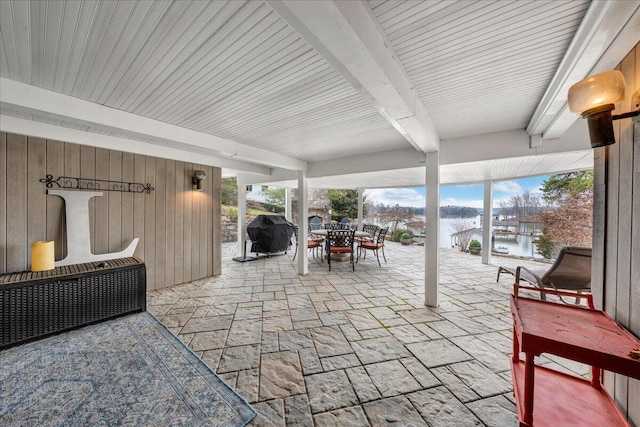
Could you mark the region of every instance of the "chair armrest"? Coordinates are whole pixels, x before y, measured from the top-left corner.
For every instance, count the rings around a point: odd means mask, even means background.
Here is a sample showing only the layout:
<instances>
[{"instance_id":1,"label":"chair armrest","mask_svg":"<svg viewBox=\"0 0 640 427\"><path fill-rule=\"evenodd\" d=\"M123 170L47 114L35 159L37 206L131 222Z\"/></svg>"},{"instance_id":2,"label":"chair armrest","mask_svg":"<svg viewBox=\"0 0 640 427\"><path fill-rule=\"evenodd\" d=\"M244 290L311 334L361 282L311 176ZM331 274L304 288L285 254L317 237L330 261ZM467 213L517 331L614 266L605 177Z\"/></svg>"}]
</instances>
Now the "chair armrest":
<instances>
[{"instance_id":1,"label":"chair armrest","mask_svg":"<svg viewBox=\"0 0 640 427\"><path fill-rule=\"evenodd\" d=\"M518 266L516 269L515 279L515 283L518 284L522 281L525 281L541 288L543 288L543 286L539 273L528 269L522 266Z\"/></svg>"}]
</instances>

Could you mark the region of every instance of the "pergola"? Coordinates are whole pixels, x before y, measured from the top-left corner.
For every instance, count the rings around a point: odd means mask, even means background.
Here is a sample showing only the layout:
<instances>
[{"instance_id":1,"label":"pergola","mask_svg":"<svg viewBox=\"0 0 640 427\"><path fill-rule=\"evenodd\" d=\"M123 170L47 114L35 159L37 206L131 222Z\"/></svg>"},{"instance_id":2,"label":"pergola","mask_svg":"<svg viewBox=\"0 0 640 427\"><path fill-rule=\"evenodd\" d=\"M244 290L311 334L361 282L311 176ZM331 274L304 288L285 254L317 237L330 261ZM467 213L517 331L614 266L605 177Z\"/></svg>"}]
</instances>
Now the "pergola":
<instances>
[{"instance_id":1,"label":"pergola","mask_svg":"<svg viewBox=\"0 0 640 427\"><path fill-rule=\"evenodd\" d=\"M589 75L615 67L639 40L640 12L636 1L498 2L470 1L310 1L274 0L243 2L230 0L210 2L0 1L0 94L2 131L49 138L221 167L225 176L238 176L239 187L256 182L299 189L300 242L306 242L307 188L367 188L427 186L426 217L438 219L439 184L485 182L485 216L491 213L491 182L498 180L587 168L593 164L585 122L570 114L566 105L567 87ZM438 220L428 221L425 251L425 304L438 305ZM306 247L299 245L298 273L308 273Z\"/></svg>"}]
</instances>

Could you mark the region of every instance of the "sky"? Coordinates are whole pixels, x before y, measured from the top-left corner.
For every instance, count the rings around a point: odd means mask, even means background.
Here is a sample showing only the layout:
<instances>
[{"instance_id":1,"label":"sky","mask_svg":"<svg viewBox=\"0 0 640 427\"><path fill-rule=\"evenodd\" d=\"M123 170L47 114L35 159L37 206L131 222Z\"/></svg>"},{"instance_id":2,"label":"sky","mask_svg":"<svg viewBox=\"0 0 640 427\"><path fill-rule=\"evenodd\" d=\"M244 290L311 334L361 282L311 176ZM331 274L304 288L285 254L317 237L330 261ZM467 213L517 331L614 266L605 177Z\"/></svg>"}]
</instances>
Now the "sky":
<instances>
[{"instance_id":1,"label":"sky","mask_svg":"<svg viewBox=\"0 0 640 427\"><path fill-rule=\"evenodd\" d=\"M367 198L375 204L382 203L386 205L396 205L414 207L425 207L425 187L412 187L410 188L374 189L366 190ZM482 208L484 193L483 184L468 184L466 185L441 185L440 190L440 206L465 206L477 208ZM534 193L539 193L542 182L547 179L548 175L511 180L494 182L494 207L499 206L500 201L506 200L515 195L521 194L527 190Z\"/></svg>"},{"instance_id":2,"label":"sky","mask_svg":"<svg viewBox=\"0 0 640 427\"><path fill-rule=\"evenodd\" d=\"M394 205L409 207L425 207L425 187L411 187L405 188L371 189L366 190L367 199L375 204ZM440 206L465 206L477 208L482 208L484 193L483 184L467 184L465 185L441 185L440 190ZM550 176L548 175L511 180L494 182L494 207L499 207L500 201L505 201L515 195L521 194L528 190L534 193L539 193L542 182ZM248 199L264 202L264 198L260 192L260 186L254 186L255 190L247 195Z\"/></svg>"}]
</instances>

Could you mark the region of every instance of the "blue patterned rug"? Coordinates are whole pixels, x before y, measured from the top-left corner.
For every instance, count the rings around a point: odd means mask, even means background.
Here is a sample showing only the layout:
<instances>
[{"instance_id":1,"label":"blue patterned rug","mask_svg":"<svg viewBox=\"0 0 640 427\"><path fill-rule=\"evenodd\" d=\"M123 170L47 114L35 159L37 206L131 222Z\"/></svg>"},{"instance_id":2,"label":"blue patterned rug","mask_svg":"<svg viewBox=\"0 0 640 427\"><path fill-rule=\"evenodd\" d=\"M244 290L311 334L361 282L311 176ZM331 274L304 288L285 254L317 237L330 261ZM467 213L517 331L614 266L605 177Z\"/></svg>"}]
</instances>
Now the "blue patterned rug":
<instances>
[{"instance_id":1,"label":"blue patterned rug","mask_svg":"<svg viewBox=\"0 0 640 427\"><path fill-rule=\"evenodd\" d=\"M5 350L0 353L0 426L48 426L141 425L244 426L256 416L255 411L152 315L146 312L119 318Z\"/></svg>"}]
</instances>

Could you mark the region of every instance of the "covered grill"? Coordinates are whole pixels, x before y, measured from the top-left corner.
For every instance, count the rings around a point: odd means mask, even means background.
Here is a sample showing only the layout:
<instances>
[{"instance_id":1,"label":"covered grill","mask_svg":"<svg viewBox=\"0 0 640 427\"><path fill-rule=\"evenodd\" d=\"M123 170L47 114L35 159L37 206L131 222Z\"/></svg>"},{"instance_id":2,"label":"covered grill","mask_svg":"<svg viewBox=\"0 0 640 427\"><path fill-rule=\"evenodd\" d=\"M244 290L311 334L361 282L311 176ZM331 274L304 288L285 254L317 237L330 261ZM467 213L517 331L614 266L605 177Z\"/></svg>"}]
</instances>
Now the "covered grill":
<instances>
[{"instance_id":1,"label":"covered grill","mask_svg":"<svg viewBox=\"0 0 640 427\"><path fill-rule=\"evenodd\" d=\"M258 215L247 227L247 232L252 243L250 252L271 254L285 251L289 248L294 231L293 225L280 215Z\"/></svg>"}]
</instances>

